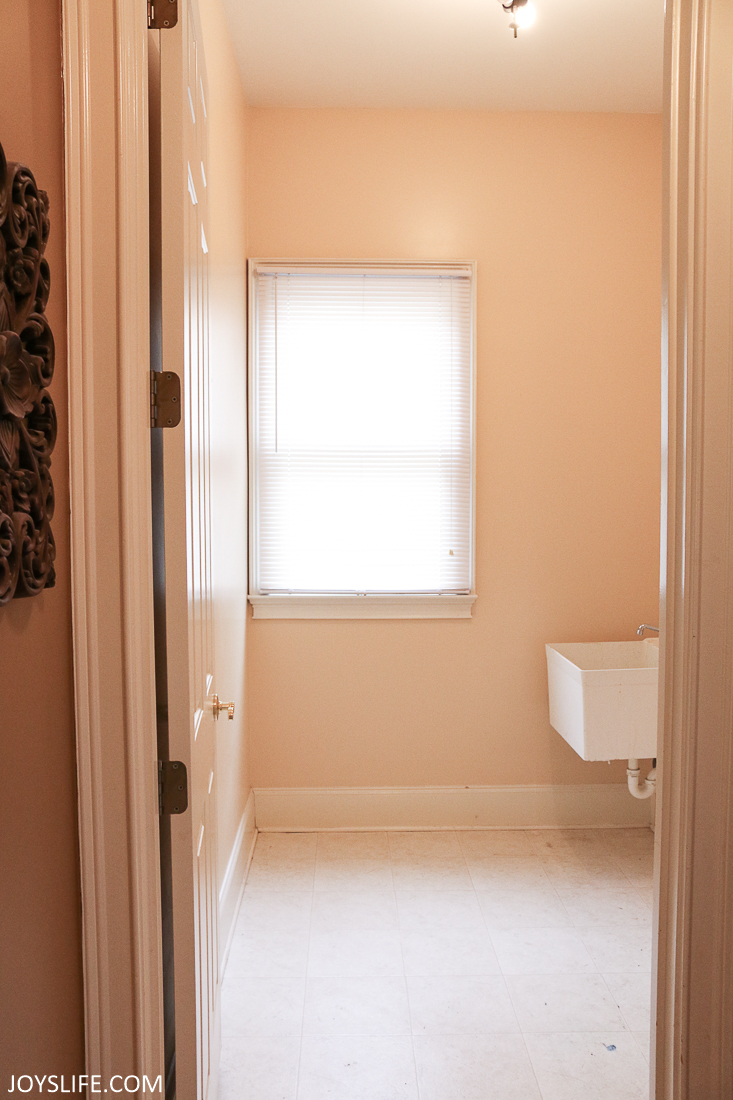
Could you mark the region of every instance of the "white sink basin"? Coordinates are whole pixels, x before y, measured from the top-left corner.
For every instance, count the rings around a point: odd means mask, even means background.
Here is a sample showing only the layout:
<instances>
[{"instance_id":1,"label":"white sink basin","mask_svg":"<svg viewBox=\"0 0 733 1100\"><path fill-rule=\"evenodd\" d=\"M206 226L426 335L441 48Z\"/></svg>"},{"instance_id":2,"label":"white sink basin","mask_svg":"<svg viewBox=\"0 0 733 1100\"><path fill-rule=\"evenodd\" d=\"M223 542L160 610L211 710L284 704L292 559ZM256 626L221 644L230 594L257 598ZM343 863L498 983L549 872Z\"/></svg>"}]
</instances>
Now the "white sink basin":
<instances>
[{"instance_id":1,"label":"white sink basin","mask_svg":"<svg viewBox=\"0 0 733 1100\"><path fill-rule=\"evenodd\" d=\"M548 676L550 723L584 760L641 759L656 757L657 725L657 694L659 658L658 639L626 642L562 643L546 645Z\"/></svg>"}]
</instances>

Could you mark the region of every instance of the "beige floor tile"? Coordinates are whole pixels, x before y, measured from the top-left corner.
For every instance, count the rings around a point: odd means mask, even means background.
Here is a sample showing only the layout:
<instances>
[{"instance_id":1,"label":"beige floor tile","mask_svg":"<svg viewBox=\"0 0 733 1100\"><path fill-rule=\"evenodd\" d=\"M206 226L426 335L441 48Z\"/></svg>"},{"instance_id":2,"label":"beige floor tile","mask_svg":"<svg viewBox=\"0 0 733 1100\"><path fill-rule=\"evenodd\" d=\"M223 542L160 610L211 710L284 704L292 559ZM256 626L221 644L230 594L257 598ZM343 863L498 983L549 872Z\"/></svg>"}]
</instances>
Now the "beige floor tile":
<instances>
[{"instance_id":1,"label":"beige floor tile","mask_svg":"<svg viewBox=\"0 0 733 1100\"><path fill-rule=\"evenodd\" d=\"M463 852L458 848L453 851L391 851L390 856L391 864L395 870L403 868L435 866L440 869L450 869L451 865L466 868L466 859Z\"/></svg>"},{"instance_id":2,"label":"beige floor tile","mask_svg":"<svg viewBox=\"0 0 733 1100\"><path fill-rule=\"evenodd\" d=\"M652 950L652 933L651 926L645 927L639 926L629 927L615 926L599 926L582 930L581 937L598 970L603 973L651 972Z\"/></svg>"},{"instance_id":3,"label":"beige floor tile","mask_svg":"<svg viewBox=\"0 0 733 1100\"><path fill-rule=\"evenodd\" d=\"M501 856L491 857L467 857L467 863L472 883L477 891L503 891L534 887L540 885L549 886L549 882L539 859Z\"/></svg>"},{"instance_id":4,"label":"beige floor tile","mask_svg":"<svg viewBox=\"0 0 733 1100\"><path fill-rule=\"evenodd\" d=\"M602 842L605 847L612 846L617 839L620 831L626 833L626 830L621 830L614 828L599 828L601 829L593 830L598 839ZM639 830L631 830L633 833Z\"/></svg>"},{"instance_id":5,"label":"beige floor tile","mask_svg":"<svg viewBox=\"0 0 733 1100\"><path fill-rule=\"evenodd\" d=\"M571 829L540 829L527 831L527 835L536 855L544 855L552 853L572 853L579 856L588 857L597 857L605 850L604 837L599 830Z\"/></svg>"},{"instance_id":6,"label":"beige floor tile","mask_svg":"<svg viewBox=\"0 0 733 1100\"><path fill-rule=\"evenodd\" d=\"M637 891L631 887L625 888L592 885L584 888L576 888L565 890L557 889L563 904L570 918L577 927L582 929L603 926L617 926L626 928L639 927L647 928L651 937L651 916L648 907Z\"/></svg>"},{"instance_id":7,"label":"beige floor tile","mask_svg":"<svg viewBox=\"0 0 733 1100\"><path fill-rule=\"evenodd\" d=\"M417 1063L422 1100L648 1100L648 1043L650 992L653 837L649 830L477 830L259 834L223 986L221 1100L418 1100Z\"/></svg>"},{"instance_id":8,"label":"beige floor tile","mask_svg":"<svg viewBox=\"0 0 733 1100\"><path fill-rule=\"evenodd\" d=\"M297 1100L397 1100L417 1100L418 1094L411 1037L336 1037L304 1036L302 1043L299 1084Z\"/></svg>"},{"instance_id":9,"label":"beige floor tile","mask_svg":"<svg viewBox=\"0 0 733 1100\"><path fill-rule=\"evenodd\" d=\"M497 930L490 933L503 974L530 974L581 973L596 972L596 967L578 932L573 928Z\"/></svg>"},{"instance_id":10,"label":"beige floor tile","mask_svg":"<svg viewBox=\"0 0 733 1100\"><path fill-rule=\"evenodd\" d=\"M550 885L562 897L565 893L590 888L608 887L622 890L635 889L618 866L607 864L601 868L588 866L587 864L576 865L560 864L555 860L543 860L543 869Z\"/></svg>"},{"instance_id":11,"label":"beige floor tile","mask_svg":"<svg viewBox=\"0 0 733 1100\"><path fill-rule=\"evenodd\" d=\"M461 855L461 848L458 835L455 831L449 830L432 831L390 831L388 835L390 852L392 856L417 855L426 856L430 855L446 857Z\"/></svg>"},{"instance_id":12,"label":"beige floor tile","mask_svg":"<svg viewBox=\"0 0 733 1100\"><path fill-rule=\"evenodd\" d=\"M619 1008L627 1027L634 1032L649 1032L651 1011L651 975L647 973L614 973L604 975L606 983Z\"/></svg>"},{"instance_id":13,"label":"beige floor tile","mask_svg":"<svg viewBox=\"0 0 733 1100\"><path fill-rule=\"evenodd\" d=\"M489 1035L445 1035L415 1036L414 1045L420 1093L420 1100L541 1100L539 1091L523 1038L513 1034Z\"/></svg>"},{"instance_id":14,"label":"beige floor tile","mask_svg":"<svg viewBox=\"0 0 733 1100\"><path fill-rule=\"evenodd\" d=\"M392 870L388 858L380 859L336 857L325 860L320 859L316 862L314 885L315 892L340 890L346 892L385 890L393 890Z\"/></svg>"},{"instance_id":15,"label":"beige floor tile","mask_svg":"<svg viewBox=\"0 0 733 1100\"><path fill-rule=\"evenodd\" d=\"M334 890L316 892L313 897L311 924L311 931L316 932L397 930L398 926L398 912L394 891L390 886L390 890L371 890L363 889L354 891Z\"/></svg>"},{"instance_id":16,"label":"beige floor tile","mask_svg":"<svg viewBox=\"0 0 733 1100\"><path fill-rule=\"evenodd\" d=\"M369 858L388 858L390 852L388 834L384 832L323 832L318 834L318 841L317 854L319 859L345 857L354 859Z\"/></svg>"},{"instance_id":17,"label":"beige floor tile","mask_svg":"<svg viewBox=\"0 0 733 1100\"><path fill-rule=\"evenodd\" d=\"M399 891L397 898L400 927L403 933L412 932L437 932L482 931L485 926L478 898L473 888L463 891L432 891L421 889Z\"/></svg>"},{"instance_id":18,"label":"beige floor tile","mask_svg":"<svg viewBox=\"0 0 733 1100\"><path fill-rule=\"evenodd\" d=\"M301 1038L280 1036L251 1038L223 1044L219 1088L219 1100L296 1100Z\"/></svg>"},{"instance_id":19,"label":"beige floor tile","mask_svg":"<svg viewBox=\"0 0 733 1100\"><path fill-rule=\"evenodd\" d=\"M601 974L557 974L552 975L535 975L507 976L506 981L522 1032L572 1032L581 1030L590 1031L624 1031L627 1025Z\"/></svg>"},{"instance_id":20,"label":"beige floor tile","mask_svg":"<svg viewBox=\"0 0 733 1100\"><path fill-rule=\"evenodd\" d=\"M287 893L298 891L304 891L309 892L313 890L315 870L315 859L288 861L287 867L279 863L259 862L253 861L248 874L246 890L251 893L258 891L265 891Z\"/></svg>"},{"instance_id":21,"label":"beige floor tile","mask_svg":"<svg viewBox=\"0 0 733 1100\"><path fill-rule=\"evenodd\" d=\"M542 870L554 888L559 892L600 886L627 889L631 885L628 878L622 869L613 858L604 856L601 861L583 859L573 856L552 855L541 859Z\"/></svg>"},{"instance_id":22,"label":"beige floor tile","mask_svg":"<svg viewBox=\"0 0 733 1100\"><path fill-rule=\"evenodd\" d=\"M411 932L402 932L401 937L405 974L417 976L458 975L499 975L501 971L487 930L483 928L477 931Z\"/></svg>"},{"instance_id":23,"label":"beige floor tile","mask_svg":"<svg viewBox=\"0 0 733 1100\"><path fill-rule=\"evenodd\" d=\"M383 977L400 976L404 973L400 937L397 930L372 931L368 930L350 930L342 932L311 933L308 961L308 977Z\"/></svg>"},{"instance_id":24,"label":"beige floor tile","mask_svg":"<svg viewBox=\"0 0 733 1100\"><path fill-rule=\"evenodd\" d=\"M527 928L541 928L570 927L572 923L559 897L550 887L526 888L509 891L478 892L478 899L487 927L491 930L507 930Z\"/></svg>"},{"instance_id":25,"label":"beige floor tile","mask_svg":"<svg viewBox=\"0 0 733 1100\"><path fill-rule=\"evenodd\" d=\"M272 852L276 852L299 857L315 853L319 834L315 832L262 832L258 833L255 849L255 855Z\"/></svg>"},{"instance_id":26,"label":"beige floor tile","mask_svg":"<svg viewBox=\"0 0 733 1100\"><path fill-rule=\"evenodd\" d=\"M650 1063L651 1051L651 1036L650 1031L646 1030L638 1032L634 1032L634 1036L648 1065Z\"/></svg>"},{"instance_id":27,"label":"beige floor tile","mask_svg":"<svg viewBox=\"0 0 733 1100\"><path fill-rule=\"evenodd\" d=\"M224 1045L231 1039L265 1036L300 1035L303 1023L305 988L305 978L235 978L228 973L222 988L221 1000L222 1022L222 1041Z\"/></svg>"},{"instance_id":28,"label":"beige floor tile","mask_svg":"<svg viewBox=\"0 0 733 1100\"><path fill-rule=\"evenodd\" d=\"M310 891L279 892L250 890L248 886L245 891L236 926L238 933L256 929L270 931L297 932L307 930L310 926L313 897Z\"/></svg>"},{"instance_id":29,"label":"beige floor tile","mask_svg":"<svg viewBox=\"0 0 733 1100\"><path fill-rule=\"evenodd\" d=\"M477 858L496 856L506 856L532 858L535 854L532 843L524 830L469 830L457 832L457 836L462 850L465 856Z\"/></svg>"},{"instance_id":30,"label":"beige floor tile","mask_svg":"<svg viewBox=\"0 0 733 1100\"><path fill-rule=\"evenodd\" d=\"M300 977L305 975L308 956L309 932L284 932L255 929L235 934L232 940L226 972L227 978L258 977Z\"/></svg>"},{"instance_id":31,"label":"beige floor tile","mask_svg":"<svg viewBox=\"0 0 733 1100\"><path fill-rule=\"evenodd\" d=\"M261 867L282 868L285 872L290 867L296 868L306 865L313 867L316 860L316 850L313 844L301 846L277 845L260 847L259 843L254 846L252 857L252 867Z\"/></svg>"},{"instance_id":32,"label":"beige floor tile","mask_svg":"<svg viewBox=\"0 0 733 1100\"><path fill-rule=\"evenodd\" d=\"M519 1026L504 979L498 976L488 977L452 976L448 977L408 977L407 982L413 1033L437 1035L458 1034L488 1034L519 1031Z\"/></svg>"},{"instance_id":33,"label":"beige floor tile","mask_svg":"<svg viewBox=\"0 0 733 1100\"><path fill-rule=\"evenodd\" d=\"M259 850L256 847L252 860L252 866L277 870L281 869L286 873L292 869L297 870L305 866L311 867L315 864L316 856L315 850L296 852L275 848Z\"/></svg>"},{"instance_id":34,"label":"beige floor tile","mask_svg":"<svg viewBox=\"0 0 733 1100\"><path fill-rule=\"evenodd\" d=\"M468 891L472 889L472 881L462 855L456 857L444 857L435 856L392 859L392 870L394 885L398 894L420 890L440 892L445 891Z\"/></svg>"},{"instance_id":35,"label":"beige floor tile","mask_svg":"<svg viewBox=\"0 0 733 1100\"><path fill-rule=\"evenodd\" d=\"M582 1033L529 1034L525 1038L534 1070L544 1100L649 1100L648 1066L634 1037L628 1032L588 1032Z\"/></svg>"},{"instance_id":36,"label":"beige floor tile","mask_svg":"<svg viewBox=\"0 0 733 1100\"><path fill-rule=\"evenodd\" d=\"M338 1035L393 1036L410 1034L410 1014L405 979L400 977L371 978L308 978L303 1021L303 1033L309 1035L334 1036Z\"/></svg>"},{"instance_id":37,"label":"beige floor tile","mask_svg":"<svg viewBox=\"0 0 733 1100\"><path fill-rule=\"evenodd\" d=\"M609 849L618 852L652 852L654 847L654 835L649 827L636 828L609 830L606 835L606 843Z\"/></svg>"},{"instance_id":38,"label":"beige floor tile","mask_svg":"<svg viewBox=\"0 0 733 1100\"><path fill-rule=\"evenodd\" d=\"M653 882L654 868L654 856L653 851L614 854L615 863L622 869L629 881L636 885L647 885Z\"/></svg>"},{"instance_id":39,"label":"beige floor tile","mask_svg":"<svg viewBox=\"0 0 733 1100\"><path fill-rule=\"evenodd\" d=\"M646 905L651 909L653 908L654 892L654 883L652 882L645 885L637 884L635 888Z\"/></svg>"},{"instance_id":40,"label":"beige floor tile","mask_svg":"<svg viewBox=\"0 0 733 1100\"><path fill-rule=\"evenodd\" d=\"M535 847L534 856L543 862L554 862L596 868L602 871L615 866L616 855L603 844L571 846L564 844L553 845L549 843L544 845Z\"/></svg>"}]
</instances>

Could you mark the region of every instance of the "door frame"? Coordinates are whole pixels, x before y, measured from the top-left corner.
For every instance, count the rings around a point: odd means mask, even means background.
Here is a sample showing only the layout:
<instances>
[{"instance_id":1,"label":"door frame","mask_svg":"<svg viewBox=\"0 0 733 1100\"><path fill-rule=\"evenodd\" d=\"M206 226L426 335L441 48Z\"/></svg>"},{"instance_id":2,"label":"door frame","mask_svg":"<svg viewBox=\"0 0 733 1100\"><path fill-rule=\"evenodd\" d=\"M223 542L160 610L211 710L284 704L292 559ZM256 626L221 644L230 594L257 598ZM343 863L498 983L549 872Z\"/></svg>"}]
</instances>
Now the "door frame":
<instances>
[{"instance_id":1,"label":"door frame","mask_svg":"<svg viewBox=\"0 0 733 1100\"><path fill-rule=\"evenodd\" d=\"M107 1080L115 1074L164 1077L155 679L154 672L150 458L147 32L144 0L62 0L66 207L72 600L81 886L86 1071Z\"/></svg>"},{"instance_id":2,"label":"door frame","mask_svg":"<svg viewBox=\"0 0 733 1100\"><path fill-rule=\"evenodd\" d=\"M732 1095L733 1083L733 639L733 169L730 150L733 133L733 12L729 0L668 0L665 33L665 103L663 271L663 367L664 371L661 613L663 634L660 658L660 758L655 913L658 931L655 946L656 1050L652 1074L654 1100L681 1100Z\"/></svg>"},{"instance_id":3,"label":"door frame","mask_svg":"<svg viewBox=\"0 0 733 1100\"><path fill-rule=\"evenodd\" d=\"M150 492L147 171L147 43L143 0L63 0L73 614L87 1073L163 1074ZM729 59L733 52L733 17L728 0L668 0L665 39L664 323L666 377L663 472L659 816L655 899L656 1053L651 1070L654 1100L685 1100L729 1092L733 1067L733 872L729 870L733 828L733 617L726 608L733 595L733 423L732 339L733 195L729 146L733 125Z\"/></svg>"}]
</instances>

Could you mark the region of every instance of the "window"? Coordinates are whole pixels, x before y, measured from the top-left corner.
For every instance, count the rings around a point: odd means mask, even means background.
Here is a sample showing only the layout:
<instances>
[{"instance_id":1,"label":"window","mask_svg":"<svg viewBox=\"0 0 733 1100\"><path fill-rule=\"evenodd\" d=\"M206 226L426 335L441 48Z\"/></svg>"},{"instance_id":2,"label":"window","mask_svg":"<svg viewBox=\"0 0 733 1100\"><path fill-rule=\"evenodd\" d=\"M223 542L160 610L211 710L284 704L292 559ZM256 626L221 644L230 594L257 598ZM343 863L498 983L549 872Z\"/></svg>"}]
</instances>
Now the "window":
<instances>
[{"instance_id":1,"label":"window","mask_svg":"<svg viewBox=\"0 0 733 1100\"><path fill-rule=\"evenodd\" d=\"M251 261L250 474L251 566L250 597L256 617L468 617L473 599L473 331L474 267L471 263L425 264Z\"/></svg>"}]
</instances>

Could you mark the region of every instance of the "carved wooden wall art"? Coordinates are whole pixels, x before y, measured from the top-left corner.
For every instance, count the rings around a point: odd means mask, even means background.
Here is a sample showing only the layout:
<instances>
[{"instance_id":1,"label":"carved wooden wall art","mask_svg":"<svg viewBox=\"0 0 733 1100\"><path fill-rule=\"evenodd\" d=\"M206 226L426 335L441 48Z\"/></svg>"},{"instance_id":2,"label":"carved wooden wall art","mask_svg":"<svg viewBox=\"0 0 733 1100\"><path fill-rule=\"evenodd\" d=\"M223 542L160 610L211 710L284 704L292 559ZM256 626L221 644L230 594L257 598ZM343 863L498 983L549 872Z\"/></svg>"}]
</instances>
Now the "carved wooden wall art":
<instances>
[{"instance_id":1,"label":"carved wooden wall art","mask_svg":"<svg viewBox=\"0 0 733 1100\"><path fill-rule=\"evenodd\" d=\"M0 606L15 597L36 595L55 584L55 547L50 525L55 504L50 467L57 429L55 410L48 389L54 371L54 341L45 313L49 292L49 270L44 254L49 232L48 194L38 189L32 172L23 165L7 162L0 144Z\"/></svg>"}]
</instances>

